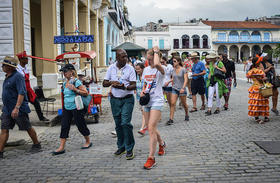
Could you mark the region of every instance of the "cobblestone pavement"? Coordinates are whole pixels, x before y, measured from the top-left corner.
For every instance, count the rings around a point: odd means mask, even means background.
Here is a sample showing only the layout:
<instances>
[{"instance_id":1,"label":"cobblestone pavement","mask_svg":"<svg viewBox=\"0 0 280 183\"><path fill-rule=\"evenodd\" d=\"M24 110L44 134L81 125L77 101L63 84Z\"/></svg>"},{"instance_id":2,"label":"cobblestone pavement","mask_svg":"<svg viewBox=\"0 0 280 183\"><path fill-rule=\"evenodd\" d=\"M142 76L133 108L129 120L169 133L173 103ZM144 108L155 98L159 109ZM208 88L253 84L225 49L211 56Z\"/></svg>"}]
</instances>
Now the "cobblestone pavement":
<instances>
[{"instance_id":1,"label":"cobblestone pavement","mask_svg":"<svg viewBox=\"0 0 280 183\"><path fill-rule=\"evenodd\" d=\"M238 71L238 87L232 89L232 95L229 111L223 111L219 114L205 117L203 110L190 114L190 121L185 123L183 110L177 109L175 116L175 124L171 126L165 126L169 114L167 106L165 106L159 126L159 130L167 145L167 152L165 156L161 157L156 156L157 167L148 171L142 168L148 154L148 135L141 137L136 133L141 123L140 111L136 107L133 114L133 120L136 143L134 160L127 161L124 156L120 158L114 157L113 153L116 149L116 139L112 137L110 133L114 128L113 121L108 104L105 98L103 108L104 115L100 119L100 124L88 125L92 133L93 147L87 150L80 150L83 140L75 126L72 127L66 149L66 154L54 157L49 153L59 145L59 127L51 127L39 136L43 146L43 153L31 154L27 151L30 145L6 149L5 159L0 161L0 182L109 182L120 182L124 183L129 182L236 182L280 182L280 155L269 155L252 142L258 140L280 140L280 118L271 113L271 121L262 125L257 124L247 116L247 90L249 86L245 80L243 72Z\"/></svg>"}]
</instances>

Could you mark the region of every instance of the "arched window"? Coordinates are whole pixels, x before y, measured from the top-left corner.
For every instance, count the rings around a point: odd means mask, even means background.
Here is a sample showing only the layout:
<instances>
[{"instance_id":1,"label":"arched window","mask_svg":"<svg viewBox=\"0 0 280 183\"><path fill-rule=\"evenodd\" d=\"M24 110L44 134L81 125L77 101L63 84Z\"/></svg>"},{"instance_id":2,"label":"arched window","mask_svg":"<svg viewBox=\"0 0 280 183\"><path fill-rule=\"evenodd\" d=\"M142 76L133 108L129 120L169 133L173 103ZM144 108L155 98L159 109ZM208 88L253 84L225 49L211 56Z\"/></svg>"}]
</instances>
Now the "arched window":
<instances>
[{"instance_id":1,"label":"arched window","mask_svg":"<svg viewBox=\"0 0 280 183\"><path fill-rule=\"evenodd\" d=\"M189 36L187 35L183 35L182 38L182 48L184 49L189 48Z\"/></svg>"},{"instance_id":2,"label":"arched window","mask_svg":"<svg viewBox=\"0 0 280 183\"><path fill-rule=\"evenodd\" d=\"M250 35L248 31L243 31L242 33L241 31L240 37L240 41L243 42L248 42L250 39Z\"/></svg>"},{"instance_id":3,"label":"arched window","mask_svg":"<svg viewBox=\"0 0 280 183\"><path fill-rule=\"evenodd\" d=\"M254 31L253 33L252 31L251 40L251 41L256 42L260 42L261 40L261 35L259 31Z\"/></svg>"},{"instance_id":4,"label":"arched window","mask_svg":"<svg viewBox=\"0 0 280 183\"><path fill-rule=\"evenodd\" d=\"M237 31L231 31L229 35L229 41L232 42L238 42L239 38L239 35Z\"/></svg>"},{"instance_id":5,"label":"arched window","mask_svg":"<svg viewBox=\"0 0 280 183\"><path fill-rule=\"evenodd\" d=\"M208 36L207 35L203 35L202 37L203 41L203 48L208 48Z\"/></svg>"},{"instance_id":6,"label":"arched window","mask_svg":"<svg viewBox=\"0 0 280 183\"><path fill-rule=\"evenodd\" d=\"M192 36L193 42L193 48L200 48L200 37L198 35L194 35Z\"/></svg>"}]
</instances>

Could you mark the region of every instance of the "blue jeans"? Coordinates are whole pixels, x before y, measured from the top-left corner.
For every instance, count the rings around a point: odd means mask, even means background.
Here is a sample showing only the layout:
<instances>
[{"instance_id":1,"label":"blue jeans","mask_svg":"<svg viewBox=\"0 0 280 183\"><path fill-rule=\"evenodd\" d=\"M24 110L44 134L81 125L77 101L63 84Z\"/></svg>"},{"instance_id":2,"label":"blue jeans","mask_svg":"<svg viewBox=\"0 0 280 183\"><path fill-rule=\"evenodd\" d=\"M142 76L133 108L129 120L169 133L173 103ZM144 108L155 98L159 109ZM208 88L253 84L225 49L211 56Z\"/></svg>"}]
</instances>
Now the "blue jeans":
<instances>
[{"instance_id":1,"label":"blue jeans","mask_svg":"<svg viewBox=\"0 0 280 183\"><path fill-rule=\"evenodd\" d=\"M125 149L126 151L130 151L134 148L135 142L133 134L133 127L131 123L132 114L134 105L134 98L132 95L131 97L122 99L115 98L113 97L110 99L111 107L112 112L116 127L117 139L117 143L118 149Z\"/></svg>"}]
</instances>

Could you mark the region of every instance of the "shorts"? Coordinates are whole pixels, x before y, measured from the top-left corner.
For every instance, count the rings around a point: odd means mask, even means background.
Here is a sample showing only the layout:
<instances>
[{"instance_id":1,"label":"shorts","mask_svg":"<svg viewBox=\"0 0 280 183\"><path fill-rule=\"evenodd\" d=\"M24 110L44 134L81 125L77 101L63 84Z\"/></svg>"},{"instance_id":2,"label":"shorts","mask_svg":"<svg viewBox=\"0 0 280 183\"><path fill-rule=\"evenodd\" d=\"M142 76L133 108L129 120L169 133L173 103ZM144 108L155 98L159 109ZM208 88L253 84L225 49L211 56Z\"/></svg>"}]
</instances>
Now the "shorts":
<instances>
[{"instance_id":1,"label":"shorts","mask_svg":"<svg viewBox=\"0 0 280 183\"><path fill-rule=\"evenodd\" d=\"M205 78L201 77L197 79L192 79L191 86L192 95L196 95L198 93L200 95L204 95L205 93L205 84L204 79Z\"/></svg>"},{"instance_id":2,"label":"shorts","mask_svg":"<svg viewBox=\"0 0 280 183\"><path fill-rule=\"evenodd\" d=\"M232 84L232 78L231 77L229 78L224 79L224 82L228 90L228 92L223 95L226 96L230 96Z\"/></svg>"},{"instance_id":3,"label":"shorts","mask_svg":"<svg viewBox=\"0 0 280 183\"><path fill-rule=\"evenodd\" d=\"M163 87L163 91L167 93L171 93L172 91L172 87Z\"/></svg>"},{"instance_id":4,"label":"shorts","mask_svg":"<svg viewBox=\"0 0 280 183\"><path fill-rule=\"evenodd\" d=\"M162 111L163 106L151 106L149 107L144 107L144 111L146 112L150 112L151 110L155 110Z\"/></svg>"},{"instance_id":5,"label":"shorts","mask_svg":"<svg viewBox=\"0 0 280 183\"><path fill-rule=\"evenodd\" d=\"M29 118L28 114L21 114L17 117L19 118L14 119L9 115L2 113L1 118L1 129L9 130L14 128L15 124L17 124L19 128L19 130L24 131L26 131L32 128Z\"/></svg>"},{"instance_id":6,"label":"shorts","mask_svg":"<svg viewBox=\"0 0 280 183\"><path fill-rule=\"evenodd\" d=\"M185 88L184 90L184 93L180 93L180 90L179 90L172 88L172 94L175 94L179 96L187 96L187 92Z\"/></svg>"}]
</instances>

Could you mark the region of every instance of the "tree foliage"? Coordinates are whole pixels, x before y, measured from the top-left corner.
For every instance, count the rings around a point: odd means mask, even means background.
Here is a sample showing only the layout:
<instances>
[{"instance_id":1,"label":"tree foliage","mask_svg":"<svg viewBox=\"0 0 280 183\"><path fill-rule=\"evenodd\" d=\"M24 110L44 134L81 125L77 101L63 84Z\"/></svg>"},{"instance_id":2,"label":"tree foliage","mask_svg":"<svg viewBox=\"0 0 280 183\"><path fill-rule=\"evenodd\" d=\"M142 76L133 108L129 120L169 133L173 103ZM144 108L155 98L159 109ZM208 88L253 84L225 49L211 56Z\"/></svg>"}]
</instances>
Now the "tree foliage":
<instances>
[{"instance_id":1,"label":"tree foliage","mask_svg":"<svg viewBox=\"0 0 280 183\"><path fill-rule=\"evenodd\" d=\"M280 57L280 45L279 43L275 49L273 49L273 57L278 58Z\"/></svg>"}]
</instances>

